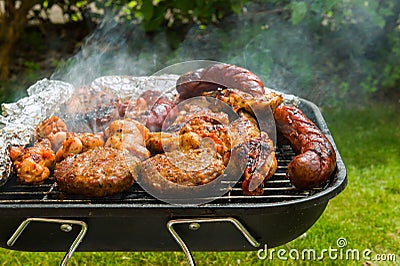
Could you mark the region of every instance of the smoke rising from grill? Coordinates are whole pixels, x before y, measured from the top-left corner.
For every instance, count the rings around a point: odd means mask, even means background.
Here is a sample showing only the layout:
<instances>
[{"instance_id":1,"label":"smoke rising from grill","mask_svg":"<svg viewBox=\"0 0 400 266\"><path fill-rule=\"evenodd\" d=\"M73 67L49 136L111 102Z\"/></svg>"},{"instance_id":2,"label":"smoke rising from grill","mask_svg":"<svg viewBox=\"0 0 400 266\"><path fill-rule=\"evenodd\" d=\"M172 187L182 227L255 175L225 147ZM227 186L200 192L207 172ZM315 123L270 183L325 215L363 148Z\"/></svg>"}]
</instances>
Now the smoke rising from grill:
<instances>
[{"instance_id":1,"label":"smoke rising from grill","mask_svg":"<svg viewBox=\"0 0 400 266\"><path fill-rule=\"evenodd\" d=\"M152 34L150 37L138 29L136 24L120 26L111 18L106 18L86 41L82 48L63 68L57 69L52 78L67 81L75 85L88 84L97 77L107 75L131 75L135 76L150 75L172 64L190 60L211 60L243 66L261 77L265 86L304 97L320 105L327 104L343 99L347 94L356 95L361 91L360 84L366 76L363 65L368 58L375 56L374 47L381 42L382 29L374 25L362 10L354 10L361 21L339 31L330 31L327 26L319 34L304 23L293 25L284 13L272 11L265 6L252 4L240 15L233 15L224 19L219 24L203 27L195 26L189 30L184 40L175 51L168 44L168 38L164 33Z\"/></svg>"},{"instance_id":2,"label":"smoke rising from grill","mask_svg":"<svg viewBox=\"0 0 400 266\"><path fill-rule=\"evenodd\" d=\"M170 51L166 48L164 36L160 35L151 40L142 31L138 30L136 25L127 25L123 26L115 21L113 17L108 16L103 20L92 34L87 37L84 44L76 55L69 59L67 63L57 69L51 78L66 81L76 86L89 84L95 79L101 76L114 75L125 75L138 76L151 75L156 70L155 66L158 61L159 54L166 55Z\"/></svg>"}]
</instances>

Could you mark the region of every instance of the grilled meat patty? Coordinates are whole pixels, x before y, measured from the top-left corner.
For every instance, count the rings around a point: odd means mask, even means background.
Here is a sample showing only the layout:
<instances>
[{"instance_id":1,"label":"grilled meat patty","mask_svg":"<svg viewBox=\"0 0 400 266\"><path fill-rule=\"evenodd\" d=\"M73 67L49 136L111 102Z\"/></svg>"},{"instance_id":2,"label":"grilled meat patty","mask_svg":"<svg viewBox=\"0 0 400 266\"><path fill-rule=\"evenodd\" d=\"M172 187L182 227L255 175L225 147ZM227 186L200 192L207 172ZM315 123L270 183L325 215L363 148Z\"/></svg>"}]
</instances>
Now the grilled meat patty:
<instances>
[{"instance_id":1,"label":"grilled meat patty","mask_svg":"<svg viewBox=\"0 0 400 266\"><path fill-rule=\"evenodd\" d=\"M139 159L136 165L130 164L132 173L126 164L123 152L110 147L97 147L82 153L68 157L56 165L54 172L54 176L61 191L72 194L78 194L86 196L98 197L107 196L125 191L133 185L136 171L139 164Z\"/></svg>"},{"instance_id":2,"label":"grilled meat patty","mask_svg":"<svg viewBox=\"0 0 400 266\"><path fill-rule=\"evenodd\" d=\"M225 167L221 156L215 151L209 148L203 149L191 149L183 152L178 150L155 155L143 162L143 166L140 172L140 180L147 182L154 180L154 182L158 182L160 176L168 181L185 186L194 186L206 184L223 174ZM159 184L161 189L164 187L160 184Z\"/></svg>"}]
</instances>

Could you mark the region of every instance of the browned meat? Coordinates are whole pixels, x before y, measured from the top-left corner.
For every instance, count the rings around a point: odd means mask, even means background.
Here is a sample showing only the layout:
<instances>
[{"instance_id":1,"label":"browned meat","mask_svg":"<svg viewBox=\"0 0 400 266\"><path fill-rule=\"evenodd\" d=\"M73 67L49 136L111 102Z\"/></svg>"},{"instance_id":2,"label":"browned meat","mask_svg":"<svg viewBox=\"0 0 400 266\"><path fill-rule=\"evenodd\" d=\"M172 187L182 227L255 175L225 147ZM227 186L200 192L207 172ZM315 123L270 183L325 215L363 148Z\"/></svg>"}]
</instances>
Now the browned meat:
<instances>
[{"instance_id":1,"label":"browned meat","mask_svg":"<svg viewBox=\"0 0 400 266\"><path fill-rule=\"evenodd\" d=\"M80 133L68 132L66 138L63 142L61 147L59 149L56 154L56 161L60 161L65 158L69 156L74 154L78 154L86 151L95 147L104 146L103 133L92 134L94 133Z\"/></svg>"},{"instance_id":2,"label":"browned meat","mask_svg":"<svg viewBox=\"0 0 400 266\"><path fill-rule=\"evenodd\" d=\"M167 116L171 118L177 115L175 112L174 108L176 104L168 98L162 95L162 93L158 91L148 90L143 93L136 101L135 103L125 103L126 107L120 108L120 114L124 114L126 118L134 119L140 122L146 126L150 131L160 131Z\"/></svg>"},{"instance_id":3,"label":"browned meat","mask_svg":"<svg viewBox=\"0 0 400 266\"><path fill-rule=\"evenodd\" d=\"M110 93L96 90L89 86L83 86L76 89L70 99L62 106L61 111L64 114L63 119L68 127L69 131L76 132L86 132L95 133L103 131L112 121L119 118L119 112L118 108L120 104L120 100Z\"/></svg>"},{"instance_id":4,"label":"browned meat","mask_svg":"<svg viewBox=\"0 0 400 266\"><path fill-rule=\"evenodd\" d=\"M181 134L178 132L168 133L170 132L151 132L148 139L146 141L146 148L150 151L152 155L158 154L166 152L170 152L176 150L181 150L196 149L200 147L201 143L201 137L194 133L189 133Z\"/></svg>"},{"instance_id":5,"label":"browned meat","mask_svg":"<svg viewBox=\"0 0 400 266\"><path fill-rule=\"evenodd\" d=\"M296 187L304 189L313 187L329 179L336 166L336 153L330 141L320 129L299 109L293 106L285 105L281 105L276 109L274 114L278 131L289 140L294 150L299 154L288 164L287 176Z\"/></svg>"},{"instance_id":6,"label":"browned meat","mask_svg":"<svg viewBox=\"0 0 400 266\"><path fill-rule=\"evenodd\" d=\"M192 140L196 141L200 140L199 147L205 148L206 147L213 149L223 156L227 152L231 149L231 141L229 136L228 129L227 125L222 124L217 121L210 121L206 118L201 117L197 117L192 119L185 124L180 130L180 134L185 137L181 138L180 146L187 150L186 146L193 147ZM198 136L198 138L193 136L194 134Z\"/></svg>"},{"instance_id":7,"label":"browned meat","mask_svg":"<svg viewBox=\"0 0 400 266\"><path fill-rule=\"evenodd\" d=\"M191 149L184 152L178 150L156 155L143 162L143 166L140 172L140 180L145 180L145 182L158 181L160 176L168 181L185 186L196 186L206 184L223 174L225 167L221 156L212 149ZM160 185L160 189L164 189L161 183Z\"/></svg>"},{"instance_id":8,"label":"browned meat","mask_svg":"<svg viewBox=\"0 0 400 266\"><path fill-rule=\"evenodd\" d=\"M235 88L249 93L254 96L259 96L264 94L264 87L262 81L258 76L246 69L235 65L227 64L215 64L208 67L199 69L192 72L189 72L181 76L177 81L176 88L179 94L180 99L187 99L193 97L202 95L203 92L215 90L219 88Z\"/></svg>"},{"instance_id":9,"label":"browned meat","mask_svg":"<svg viewBox=\"0 0 400 266\"><path fill-rule=\"evenodd\" d=\"M262 132L260 131L254 118L249 114L245 112L239 112L240 118L236 120L230 125L230 129L233 141L232 144L231 159L233 162L235 175L239 170L243 177L242 190L245 195L262 195L263 193L264 181L268 180L276 171L277 167L277 161L275 156L274 145L266 132Z\"/></svg>"},{"instance_id":10,"label":"browned meat","mask_svg":"<svg viewBox=\"0 0 400 266\"><path fill-rule=\"evenodd\" d=\"M222 112L213 112L211 109L194 104L186 104L182 106L181 105L179 114L173 123L166 129L169 132L161 132L153 133L146 142L146 144L150 151L154 154L181 149L179 150L186 151L190 149L207 148L207 147L215 150L222 156L231 149L228 131L229 118L227 114Z\"/></svg>"},{"instance_id":11,"label":"browned meat","mask_svg":"<svg viewBox=\"0 0 400 266\"><path fill-rule=\"evenodd\" d=\"M138 143L142 143L143 139L147 139L149 134L149 130L141 123L135 120L126 118L128 119L121 119L113 121L105 130L106 137L109 137L114 134L118 133L135 134L139 136L137 137L141 137L141 138Z\"/></svg>"},{"instance_id":12,"label":"browned meat","mask_svg":"<svg viewBox=\"0 0 400 266\"><path fill-rule=\"evenodd\" d=\"M62 109L63 112L71 114L79 113L83 114L91 112L98 108L105 107L115 105L120 101L115 96L110 93L103 91L96 90L89 86L82 86L75 89L74 93L72 95L65 104Z\"/></svg>"},{"instance_id":13,"label":"browned meat","mask_svg":"<svg viewBox=\"0 0 400 266\"><path fill-rule=\"evenodd\" d=\"M231 106L234 111L237 112L240 110L245 110L253 115L258 113L262 113L263 110L270 108L273 110L281 103L283 99L282 95L278 94L274 92L270 92L266 94L255 96L237 89L222 89L224 90L219 90L208 92L203 93L204 96L214 97Z\"/></svg>"},{"instance_id":14,"label":"browned meat","mask_svg":"<svg viewBox=\"0 0 400 266\"><path fill-rule=\"evenodd\" d=\"M107 147L97 147L82 153L68 157L56 165L54 172L54 176L60 190L66 193L73 194L78 194L86 196L95 197L109 196L113 194L120 193L128 189L133 185L136 173L140 164L139 159L136 164L130 164L130 169L125 163L123 152L113 148Z\"/></svg>"},{"instance_id":15,"label":"browned meat","mask_svg":"<svg viewBox=\"0 0 400 266\"><path fill-rule=\"evenodd\" d=\"M68 129L66 125L63 120L62 120L56 116L51 116L43 121L36 129L35 136L36 140L40 140L44 138L46 138L50 140L53 151L57 151L61 145L64 140L66 139L66 135L68 131Z\"/></svg>"},{"instance_id":16,"label":"browned meat","mask_svg":"<svg viewBox=\"0 0 400 266\"><path fill-rule=\"evenodd\" d=\"M269 108L274 109L283 101L282 96L273 92L263 95L255 96L237 89L224 89L202 93L205 96L214 97L232 107L233 110L239 114L240 118L235 120L230 126L230 130L232 137L232 144L231 159L237 167L233 167L235 174L240 170L243 175L242 191L247 195L258 195L263 194L264 181L268 180L275 172L277 168L277 162L274 150L274 144L267 132L260 131L260 124L262 130L268 129L271 125L269 120L273 120L272 113L267 111Z\"/></svg>"},{"instance_id":17,"label":"browned meat","mask_svg":"<svg viewBox=\"0 0 400 266\"><path fill-rule=\"evenodd\" d=\"M172 118L168 117L166 125L164 129L169 132L178 131L191 120L196 118L200 118L211 123L218 123L228 125L229 123L229 115L226 113L230 110L223 110L227 108L223 106L215 106L219 103L215 102L209 102L206 97L200 97L202 98L191 99L178 105L179 114ZM211 107L215 107L212 110Z\"/></svg>"},{"instance_id":18,"label":"browned meat","mask_svg":"<svg viewBox=\"0 0 400 266\"><path fill-rule=\"evenodd\" d=\"M116 120L111 123L109 127L106 128L105 133L106 131L107 140L105 146L115 148L119 150L123 150L129 153L129 155L139 157L142 161L150 157L150 152L147 150L145 142L149 135L149 130L143 125L137 121L128 119L122 120Z\"/></svg>"},{"instance_id":19,"label":"browned meat","mask_svg":"<svg viewBox=\"0 0 400 266\"><path fill-rule=\"evenodd\" d=\"M228 133L228 129L226 126L219 124L214 124L200 118L196 118L191 120L178 132L171 133L159 132L152 133L146 141L146 145L153 155L165 152L170 152L176 150L186 151L191 149L206 148L213 149L223 156L230 150L230 138Z\"/></svg>"},{"instance_id":20,"label":"browned meat","mask_svg":"<svg viewBox=\"0 0 400 266\"><path fill-rule=\"evenodd\" d=\"M50 169L54 164L55 160L55 156L53 151L51 148L51 144L49 140L45 138L33 144L35 146L24 149L23 147L10 147L10 156L13 162L14 168L17 174L19 181L23 183L41 183L49 177L50 173Z\"/></svg>"}]
</instances>

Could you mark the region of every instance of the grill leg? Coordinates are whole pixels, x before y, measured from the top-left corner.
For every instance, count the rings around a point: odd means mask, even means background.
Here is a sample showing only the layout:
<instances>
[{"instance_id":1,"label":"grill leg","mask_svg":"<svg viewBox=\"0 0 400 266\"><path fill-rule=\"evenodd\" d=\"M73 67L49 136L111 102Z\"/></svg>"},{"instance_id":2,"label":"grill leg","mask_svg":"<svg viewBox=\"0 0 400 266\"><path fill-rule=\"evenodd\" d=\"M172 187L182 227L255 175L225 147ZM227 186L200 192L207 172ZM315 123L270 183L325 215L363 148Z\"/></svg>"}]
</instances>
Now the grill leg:
<instances>
[{"instance_id":1,"label":"grill leg","mask_svg":"<svg viewBox=\"0 0 400 266\"><path fill-rule=\"evenodd\" d=\"M184 252L190 266L195 266L195 262L191 253L189 249L186 244L176 231L174 230L173 226L176 224L189 224L189 228L192 230L198 230L200 223L221 222L229 222L235 225L235 226L243 235L251 245L255 247L259 247L261 245L237 219L230 217L219 217L215 218L204 218L182 219L176 219L168 221L167 226L168 230Z\"/></svg>"},{"instance_id":2,"label":"grill leg","mask_svg":"<svg viewBox=\"0 0 400 266\"><path fill-rule=\"evenodd\" d=\"M88 228L86 223L82 221L72 220L55 219L41 218L28 218L20 224L20 225L14 233L7 242L7 246L13 246L16 241L23 232L30 222L39 222L54 223L58 223L62 224L61 226L61 230L68 232L72 229L70 225L73 224L81 226L81 230L80 232L73 242L68 251L65 255L60 265L64 266L67 265L73 254L81 242L84 237L86 233Z\"/></svg>"}]
</instances>

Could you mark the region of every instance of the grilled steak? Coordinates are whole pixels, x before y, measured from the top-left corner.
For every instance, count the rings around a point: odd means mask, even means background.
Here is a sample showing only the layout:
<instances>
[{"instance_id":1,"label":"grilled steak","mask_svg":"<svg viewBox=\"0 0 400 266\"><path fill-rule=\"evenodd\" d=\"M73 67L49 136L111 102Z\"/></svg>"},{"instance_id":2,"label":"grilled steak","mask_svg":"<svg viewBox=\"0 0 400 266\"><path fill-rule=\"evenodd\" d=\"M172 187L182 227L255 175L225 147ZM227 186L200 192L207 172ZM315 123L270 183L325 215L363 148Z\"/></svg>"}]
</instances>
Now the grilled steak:
<instances>
[{"instance_id":1,"label":"grilled steak","mask_svg":"<svg viewBox=\"0 0 400 266\"><path fill-rule=\"evenodd\" d=\"M66 193L97 197L106 196L122 192L130 188L134 182L134 176L140 161L135 165L130 163L132 174L125 162L123 152L113 148L107 147L97 147L82 153L68 157L56 165L54 172L55 178L60 190Z\"/></svg>"}]
</instances>

